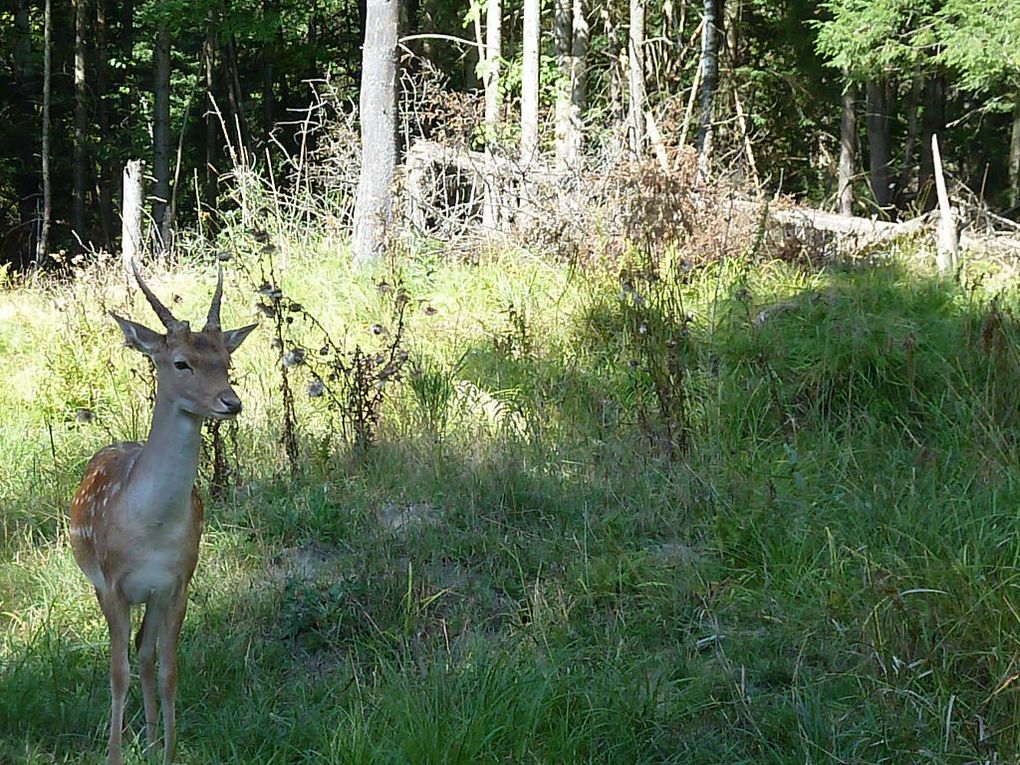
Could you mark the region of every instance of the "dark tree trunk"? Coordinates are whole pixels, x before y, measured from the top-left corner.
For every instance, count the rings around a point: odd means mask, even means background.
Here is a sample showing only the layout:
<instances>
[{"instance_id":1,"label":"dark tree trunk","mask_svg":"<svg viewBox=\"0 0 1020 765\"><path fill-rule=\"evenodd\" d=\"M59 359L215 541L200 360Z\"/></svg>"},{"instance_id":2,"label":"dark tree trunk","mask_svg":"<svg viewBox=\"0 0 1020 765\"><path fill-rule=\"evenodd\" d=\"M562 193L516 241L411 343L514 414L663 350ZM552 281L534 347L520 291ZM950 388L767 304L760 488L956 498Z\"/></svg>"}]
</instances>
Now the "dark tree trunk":
<instances>
[{"instance_id":1,"label":"dark tree trunk","mask_svg":"<svg viewBox=\"0 0 1020 765\"><path fill-rule=\"evenodd\" d=\"M95 57L96 77L96 117L99 127L100 135L106 140L110 140L110 120L107 97L109 87L108 76L108 36L106 6L107 0L96 0L96 53ZM108 249L112 246L112 237L114 169L108 152L103 152L99 165L98 188L100 222L104 246Z\"/></svg>"},{"instance_id":2,"label":"dark tree trunk","mask_svg":"<svg viewBox=\"0 0 1020 765\"><path fill-rule=\"evenodd\" d=\"M19 0L15 15L15 32L14 53L16 98L13 113L20 125L31 125L36 121L35 105L38 101L38 86L33 64L31 31L28 0ZM37 217L38 191L39 184L38 167L35 156L38 144L32 140L18 141L17 156L14 160L13 184L18 199L19 221L28 233ZM30 257L31 253L25 252Z\"/></svg>"},{"instance_id":3,"label":"dark tree trunk","mask_svg":"<svg viewBox=\"0 0 1020 765\"><path fill-rule=\"evenodd\" d=\"M866 85L867 97L867 105L866 122L868 134L869 158L869 167L872 192L877 206L884 210L890 207L892 196L890 185L891 138L890 130L889 101L885 81L869 80Z\"/></svg>"},{"instance_id":4,"label":"dark tree trunk","mask_svg":"<svg viewBox=\"0 0 1020 765\"><path fill-rule=\"evenodd\" d=\"M211 214L217 207L218 187L218 173L220 126L217 112L219 105L216 77L217 47L216 20L212 14L207 20L206 34L203 46L203 63L206 93L205 130L205 169L203 178L204 192L204 205ZM212 224L212 217L207 220Z\"/></svg>"},{"instance_id":5,"label":"dark tree trunk","mask_svg":"<svg viewBox=\"0 0 1020 765\"><path fill-rule=\"evenodd\" d=\"M923 211L929 211L935 208L937 201L934 186L934 162L932 150L932 136L942 132L945 125L945 103L946 85L944 77L930 77L925 81L923 91L923 113L921 121L921 135L922 135L917 188L918 199L923 201Z\"/></svg>"},{"instance_id":6,"label":"dark tree trunk","mask_svg":"<svg viewBox=\"0 0 1020 765\"><path fill-rule=\"evenodd\" d=\"M88 169L88 157L86 145L88 121L86 78L87 0L75 0L74 87L75 100L74 113L74 130L72 176L72 225L74 236L81 246L87 246L89 238L87 230L86 211L86 204Z\"/></svg>"},{"instance_id":7,"label":"dark tree trunk","mask_svg":"<svg viewBox=\"0 0 1020 765\"><path fill-rule=\"evenodd\" d=\"M1012 115L1012 126L1010 147L1008 161L1009 195L1010 207L1016 207L1020 202L1020 93L1015 99Z\"/></svg>"},{"instance_id":8,"label":"dark tree trunk","mask_svg":"<svg viewBox=\"0 0 1020 765\"><path fill-rule=\"evenodd\" d=\"M168 27L164 24L160 24L153 53L154 75L153 158L153 175L154 179L153 192L153 219L156 230L158 247L163 248L169 246L170 221L169 216L170 184L170 61L171 41Z\"/></svg>"},{"instance_id":9,"label":"dark tree trunk","mask_svg":"<svg viewBox=\"0 0 1020 765\"><path fill-rule=\"evenodd\" d=\"M267 133L273 129L276 118L275 75L277 37L275 35L263 43L262 58L262 116L263 128ZM278 4L272 0L266 0L263 7L263 11L268 23L279 30L279 22L277 18L279 14ZM277 23L272 23L275 18Z\"/></svg>"},{"instance_id":10,"label":"dark tree trunk","mask_svg":"<svg viewBox=\"0 0 1020 765\"><path fill-rule=\"evenodd\" d=\"M368 0L366 11L366 25L359 107L361 125L362 163L354 215L352 250L354 262L361 264L372 263L381 258L384 252L386 233L392 214L391 186L393 182L397 159L397 46L400 19L399 0Z\"/></svg>"},{"instance_id":11,"label":"dark tree trunk","mask_svg":"<svg viewBox=\"0 0 1020 765\"><path fill-rule=\"evenodd\" d=\"M241 86L237 56L236 43L234 35L230 35L227 40L225 60L226 72L226 88L231 111L231 120L228 124L228 132L232 139L236 138L240 150L247 154L251 145L244 102L244 92Z\"/></svg>"}]
</instances>

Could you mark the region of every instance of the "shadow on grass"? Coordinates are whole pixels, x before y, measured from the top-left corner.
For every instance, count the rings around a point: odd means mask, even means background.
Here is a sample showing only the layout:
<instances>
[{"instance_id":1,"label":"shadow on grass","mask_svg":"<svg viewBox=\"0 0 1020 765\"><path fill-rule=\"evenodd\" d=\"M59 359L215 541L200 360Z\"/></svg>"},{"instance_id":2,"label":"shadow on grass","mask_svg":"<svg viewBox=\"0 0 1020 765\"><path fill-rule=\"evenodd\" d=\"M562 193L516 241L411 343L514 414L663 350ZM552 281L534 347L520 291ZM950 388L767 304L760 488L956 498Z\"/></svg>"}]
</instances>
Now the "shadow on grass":
<instances>
[{"instance_id":1,"label":"shadow on grass","mask_svg":"<svg viewBox=\"0 0 1020 765\"><path fill-rule=\"evenodd\" d=\"M1012 294L995 302L892 263L809 274L733 271L699 288L722 299L712 307L691 288L691 446L682 460L666 461L637 410L655 413L654 381L642 380L640 326L608 292L591 302L560 347L539 338L519 349L480 344L467 352L458 374L481 392L473 426L440 440L390 438L361 461L330 460L299 480L261 483L248 500L214 511L181 650L180 730L183 762L478 762L515 761L696 762L915 761L929 751L973 761L1017 754L1010 686L1020 621L1013 618L1020 543L1015 433L1020 413L1020 365ZM39 761L99 759L108 711L105 644L95 610L83 643L81 617L61 611L59 596L36 592L55 606L36 632L9 644L0 678L0 713L11 760L37 749ZM680 334L686 327L661 321L646 331ZM130 704L137 730L140 712L136 685Z\"/></svg>"}]
</instances>

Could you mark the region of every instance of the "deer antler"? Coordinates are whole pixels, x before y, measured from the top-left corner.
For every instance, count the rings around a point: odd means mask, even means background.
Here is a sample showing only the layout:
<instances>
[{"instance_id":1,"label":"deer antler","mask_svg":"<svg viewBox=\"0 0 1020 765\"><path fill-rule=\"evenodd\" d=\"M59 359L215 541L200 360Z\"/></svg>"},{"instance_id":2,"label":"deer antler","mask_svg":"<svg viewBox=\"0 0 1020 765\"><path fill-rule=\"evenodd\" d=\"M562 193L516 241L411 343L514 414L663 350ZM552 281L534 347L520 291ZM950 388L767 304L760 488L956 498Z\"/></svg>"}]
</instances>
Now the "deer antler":
<instances>
[{"instance_id":1,"label":"deer antler","mask_svg":"<svg viewBox=\"0 0 1020 765\"><path fill-rule=\"evenodd\" d=\"M160 302L160 301L146 284L141 275L136 261L132 260L131 265L136 280L139 286L155 313L166 328L171 331L177 331L188 328L188 322L176 319L168 308Z\"/></svg>"},{"instance_id":2,"label":"deer antler","mask_svg":"<svg viewBox=\"0 0 1020 765\"><path fill-rule=\"evenodd\" d=\"M216 331L220 330L220 306L222 294L223 276L222 265L218 265L218 278L217 283L209 310L207 319L203 331Z\"/></svg>"}]
</instances>

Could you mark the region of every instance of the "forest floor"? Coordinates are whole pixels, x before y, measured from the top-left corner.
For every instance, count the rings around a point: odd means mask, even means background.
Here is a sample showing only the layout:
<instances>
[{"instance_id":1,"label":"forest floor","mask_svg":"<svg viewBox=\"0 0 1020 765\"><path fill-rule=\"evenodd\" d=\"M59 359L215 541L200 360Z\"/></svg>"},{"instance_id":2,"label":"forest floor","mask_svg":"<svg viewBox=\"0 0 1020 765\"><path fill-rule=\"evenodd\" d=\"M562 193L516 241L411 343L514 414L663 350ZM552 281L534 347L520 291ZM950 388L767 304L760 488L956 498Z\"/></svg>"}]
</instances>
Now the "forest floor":
<instances>
[{"instance_id":1,"label":"forest floor","mask_svg":"<svg viewBox=\"0 0 1020 765\"><path fill-rule=\"evenodd\" d=\"M236 387L246 406L227 451L237 470L230 490L207 504L207 526L180 646L179 763L899 763L1008 762L1020 754L1020 515L1020 328L1017 286L992 267L969 263L960 282L938 279L911 245L873 260L814 266L737 257L689 269L683 263L574 268L518 251L459 264L422 252L372 274L352 272L340 245L279 243L274 266L280 285L344 347L383 348L397 339L393 308L398 277L409 295L400 343L409 355L400 382L390 381L371 448L353 450L341 436L347 399L309 398L306 368L288 369L296 397L300 469L292 476L282 450L281 377L270 318L236 354ZM110 711L106 625L68 546L65 509L92 451L112 440L146 437L149 378L143 358L122 346L108 307L153 326L151 312L108 264L86 267L72 283L42 280L4 288L0 310L0 763L101 763ZM150 283L180 316L203 317L215 277L211 267L189 262L151 275ZM229 264L223 324L248 324L258 284L237 275L243 252ZM287 335L317 349L322 335L297 311ZM142 732L142 696L135 676L128 704L130 727ZM142 761L143 742L133 737L129 760Z\"/></svg>"}]
</instances>

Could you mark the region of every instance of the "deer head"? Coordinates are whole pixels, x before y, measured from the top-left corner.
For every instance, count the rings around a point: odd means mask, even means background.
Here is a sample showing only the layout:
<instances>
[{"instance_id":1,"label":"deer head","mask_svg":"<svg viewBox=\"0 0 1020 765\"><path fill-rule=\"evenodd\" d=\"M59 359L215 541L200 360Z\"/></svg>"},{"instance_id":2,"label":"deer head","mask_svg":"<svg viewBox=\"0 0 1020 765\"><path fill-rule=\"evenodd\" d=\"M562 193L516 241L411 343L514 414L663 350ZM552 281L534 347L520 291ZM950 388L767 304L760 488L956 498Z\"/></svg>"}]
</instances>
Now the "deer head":
<instances>
[{"instance_id":1,"label":"deer head","mask_svg":"<svg viewBox=\"0 0 1020 765\"><path fill-rule=\"evenodd\" d=\"M151 358L157 368L157 398L165 398L178 408L198 417L218 419L234 418L241 410L242 404L229 381L230 356L257 325L253 324L234 330L222 331L220 325L220 303L222 295L223 276L221 267L205 325L200 332L191 331L189 322L178 320L147 286L140 274L136 263L132 262L134 275L141 290L167 331L163 334L110 312L123 332L126 344Z\"/></svg>"}]
</instances>

